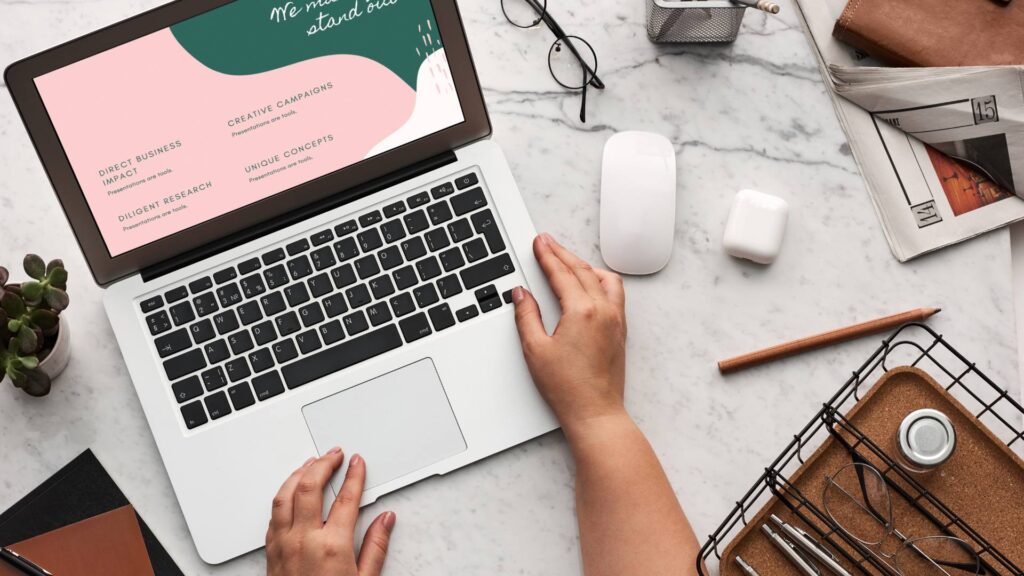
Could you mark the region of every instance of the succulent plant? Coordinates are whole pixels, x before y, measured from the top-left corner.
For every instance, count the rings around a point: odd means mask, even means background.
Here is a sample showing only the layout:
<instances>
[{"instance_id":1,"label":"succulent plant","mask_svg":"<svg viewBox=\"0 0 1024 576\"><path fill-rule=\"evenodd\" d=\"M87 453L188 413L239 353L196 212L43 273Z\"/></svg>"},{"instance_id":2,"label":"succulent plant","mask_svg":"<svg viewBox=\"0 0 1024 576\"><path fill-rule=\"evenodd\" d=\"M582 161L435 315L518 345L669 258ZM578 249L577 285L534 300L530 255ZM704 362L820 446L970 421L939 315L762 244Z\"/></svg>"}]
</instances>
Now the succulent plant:
<instances>
[{"instance_id":1,"label":"succulent plant","mask_svg":"<svg viewBox=\"0 0 1024 576\"><path fill-rule=\"evenodd\" d=\"M23 264L25 272L32 279L21 284L7 284L10 275L6 268L0 267L0 366L16 387L33 396L44 396L49 393L51 385L50 378L39 366L41 361L50 351L47 347L59 330L59 315L70 304L66 289L68 275L61 260L53 260L47 264L37 255L31 254L25 257Z\"/></svg>"}]
</instances>

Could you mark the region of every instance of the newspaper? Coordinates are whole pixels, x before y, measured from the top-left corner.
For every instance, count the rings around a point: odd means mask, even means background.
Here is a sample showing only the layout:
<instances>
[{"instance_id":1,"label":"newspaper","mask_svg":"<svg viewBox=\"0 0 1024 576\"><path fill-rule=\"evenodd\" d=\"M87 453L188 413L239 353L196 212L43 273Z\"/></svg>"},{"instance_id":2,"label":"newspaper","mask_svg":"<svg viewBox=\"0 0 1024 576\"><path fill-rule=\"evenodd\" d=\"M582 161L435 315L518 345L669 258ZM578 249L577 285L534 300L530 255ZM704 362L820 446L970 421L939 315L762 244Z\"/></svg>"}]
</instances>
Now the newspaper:
<instances>
[{"instance_id":1,"label":"newspaper","mask_svg":"<svg viewBox=\"0 0 1024 576\"><path fill-rule=\"evenodd\" d=\"M894 255L902 262L1019 220L1024 220L1024 202L1014 191L1024 196L1024 67L902 68L889 68L831 37L832 29L847 0L795 0L811 39L834 105Z\"/></svg>"}]
</instances>

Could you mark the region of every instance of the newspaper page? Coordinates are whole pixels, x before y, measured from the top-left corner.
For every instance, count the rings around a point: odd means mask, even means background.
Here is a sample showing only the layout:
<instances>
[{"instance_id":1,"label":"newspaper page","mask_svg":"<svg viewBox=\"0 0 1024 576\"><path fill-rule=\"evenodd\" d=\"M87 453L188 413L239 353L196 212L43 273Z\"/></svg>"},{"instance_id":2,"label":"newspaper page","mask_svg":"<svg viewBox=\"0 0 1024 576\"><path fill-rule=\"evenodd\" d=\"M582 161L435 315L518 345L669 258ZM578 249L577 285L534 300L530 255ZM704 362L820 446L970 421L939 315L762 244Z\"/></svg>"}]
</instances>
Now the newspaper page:
<instances>
[{"instance_id":1,"label":"newspaper page","mask_svg":"<svg viewBox=\"0 0 1024 576\"><path fill-rule=\"evenodd\" d=\"M797 0L797 7L808 30L835 107L894 255L902 262L1024 218L1024 201L1014 195L1013 189L1024 191L1024 182L1014 183L1013 174L1024 181L1024 168L1015 171L1012 159L1024 158L1020 132L1024 99L1019 68L883 68L880 64L832 37L832 27L846 5L846 0ZM985 153L984 167L975 161ZM1005 161L990 161L997 155ZM1016 134L1008 127L1016 124Z\"/></svg>"}]
</instances>

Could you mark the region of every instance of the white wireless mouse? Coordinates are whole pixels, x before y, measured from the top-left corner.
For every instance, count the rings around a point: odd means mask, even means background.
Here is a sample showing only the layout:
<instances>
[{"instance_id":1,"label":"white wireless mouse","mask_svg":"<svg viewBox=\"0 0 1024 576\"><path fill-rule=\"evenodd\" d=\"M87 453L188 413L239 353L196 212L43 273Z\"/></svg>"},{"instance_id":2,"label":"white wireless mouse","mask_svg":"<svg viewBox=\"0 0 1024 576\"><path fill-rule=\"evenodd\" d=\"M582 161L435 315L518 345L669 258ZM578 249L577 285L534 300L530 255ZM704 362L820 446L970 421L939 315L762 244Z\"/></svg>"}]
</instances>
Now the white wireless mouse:
<instances>
[{"instance_id":1,"label":"white wireless mouse","mask_svg":"<svg viewBox=\"0 0 1024 576\"><path fill-rule=\"evenodd\" d=\"M675 151L670 141L662 135L638 131L628 131L615 134L607 141L603 156L601 194L600 244L604 261L612 269L623 274L640 275L652 274L664 268L670 259L674 242L676 199L676 172Z\"/></svg>"}]
</instances>

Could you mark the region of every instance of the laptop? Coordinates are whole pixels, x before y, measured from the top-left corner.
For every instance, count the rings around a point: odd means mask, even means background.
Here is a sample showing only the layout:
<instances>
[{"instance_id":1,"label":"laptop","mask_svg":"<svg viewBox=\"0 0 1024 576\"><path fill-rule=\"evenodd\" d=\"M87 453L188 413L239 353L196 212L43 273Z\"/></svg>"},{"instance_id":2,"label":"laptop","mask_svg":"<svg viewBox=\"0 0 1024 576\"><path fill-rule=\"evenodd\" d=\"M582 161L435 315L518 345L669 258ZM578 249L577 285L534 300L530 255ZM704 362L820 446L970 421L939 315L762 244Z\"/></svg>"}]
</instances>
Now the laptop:
<instances>
[{"instance_id":1,"label":"laptop","mask_svg":"<svg viewBox=\"0 0 1024 576\"><path fill-rule=\"evenodd\" d=\"M201 559L217 564L263 546L273 496L287 475L305 460L340 445L369 463L364 505L412 483L450 472L554 429L558 424L532 384L517 339L509 291L520 284L534 290L550 329L559 310L532 255L533 225L502 152L489 138L490 125L455 0L234 0L192 0L175 2L11 65L4 77L97 283L105 287L106 312ZM327 490L327 506L340 486L344 465Z\"/></svg>"}]
</instances>

